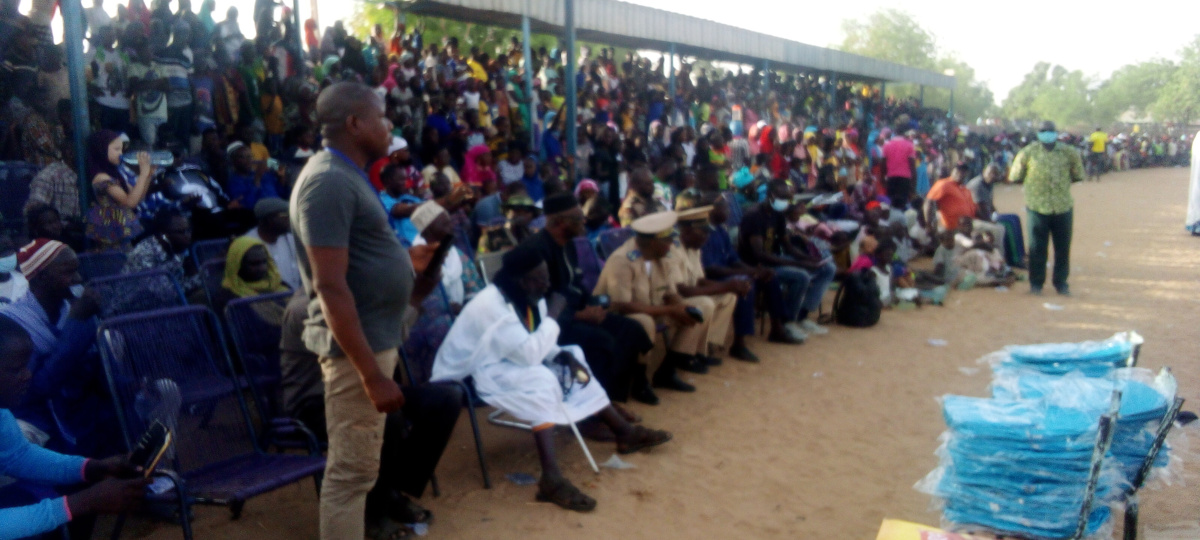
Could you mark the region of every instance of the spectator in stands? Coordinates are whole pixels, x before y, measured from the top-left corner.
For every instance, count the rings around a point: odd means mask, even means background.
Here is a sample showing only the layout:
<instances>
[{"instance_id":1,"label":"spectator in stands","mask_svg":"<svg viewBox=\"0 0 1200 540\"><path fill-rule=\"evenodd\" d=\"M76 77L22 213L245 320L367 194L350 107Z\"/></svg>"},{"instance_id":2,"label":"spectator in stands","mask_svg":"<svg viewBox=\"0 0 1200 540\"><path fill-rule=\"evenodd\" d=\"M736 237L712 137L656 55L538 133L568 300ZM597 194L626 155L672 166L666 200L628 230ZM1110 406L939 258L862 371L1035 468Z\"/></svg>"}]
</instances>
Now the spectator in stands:
<instances>
[{"instance_id":1,"label":"spectator in stands","mask_svg":"<svg viewBox=\"0 0 1200 540\"><path fill-rule=\"evenodd\" d=\"M9 232L0 230L0 304L9 304L23 297L29 289L27 280L18 270L16 246Z\"/></svg>"},{"instance_id":2,"label":"spectator in stands","mask_svg":"<svg viewBox=\"0 0 1200 540\"><path fill-rule=\"evenodd\" d=\"M907 208L907 204L915 189L916 171L916 159L915 146L904 134L908 128L898 122L895 128L895 134L883 145L883 156L881 162L881 169L886 179L885 189L892 204L902 210Z\"/></svg>"},{"instance_id":3,"label":"spectator in stands","mask_svg":"<svg viewBox=\"0 0 1200 540\"><path fill-rule=\"evenodd\" d=\"M544 299L550 287L549 269L534 247L527 244L514 249L504 256L503 266L492 283L466 306L452 327L436 358L433 371L433 380L459 380L472 376L481 399L531 425L543 472L538 484L537 501L553 503L568 510L586 512L595 509L596 501L583 493L562 475L556 456L553 426L577 422L596 414L615 434L618 453L626 454L666 443L672 438L669 433L631 424L614 408L598 383L591 384L593 376L579 347L560 348L557 343L560 332L556 319L566 307L565 299L555 298L551 309Z\"/></svg>"},{"instance_id":4,"label":"spectator in stands","mask_svg":"<svg viewBox=\"0 0 1200 540\"><path fill-rule=\"evenodd\" d=\"M745 346L745 337L755 335L755 310L756 294L760 292L765 302L771 325L767 340L778 343L795 344L803 343L803 339L793 334L784 324L785 311L781 286L774 270L763 266L753 267L743 262L738 256L729 233L725 225L729 216L729 204L725 197L707 197L695 202L681 195L680 208L687 209L707 202L711 203L712 209L709 215L709 221L712 229L702 249L702 260L706 278L717 280L736 279L740 276L752 280L754 287L750 293L739 298L734 315L734 341L728 353L734 358L752 362L758 360Z\"/></svg>"},{"instance_id":5,"label":"spectator in stands","mask_svg":"<svg viewBox=\"0 0 1200 540\"><path fill-rule=\"evenodd\" d=\"M426 184L432 186L437 174L440 173L446 176L452 186L455 186L461 182L460 178L456 171L450 166L450 151L444 148L435 152L432 160L422 171L422 175Z\"/></svg>"},{"instance_id":6,"label":"spectator in stands","mask_svg":"<svg viewBox=\"0 0 1200 540\"><path fill-rule=\"evenodd\" d=\"M259 240L265 245L284 284L294 290L301 287L301 282L298 258L296 251L294 236L291 231L291 225L288 213L288 203L281 198L262 198L254 205L254 212L258 225L249 231L244 236Z\"/></svg>"},{"instance_id":7,"label":"spectator in stands","mask_svg":"<svg viewBox=\"0 0 1200 540\"><path fill-rule=\"evenodd\" d=\"M229 302L235 299L287 291L290 287L284 282L266 245L259 239L244 236L233 241L226 256L223 277L220 290L213 296L213 310L222 314ZM278 324L282 322L283 310L277 304L266 303L256 308L256 312L269 323Z\"/></svg>"},{"instance_id":8,"label":"spectator in stands","mask_svg":"<svg viewBox=\"0 0 1200 540\"><path fill-rule=\"evenodd\" d=\"M768 198L744 216L740 226L739 255L746 264L773 268L785 291L785 324L795 338L806 338L809 333L823 333L828 332L807 317L818 310L825 294L837 271L833 262L811 249L802 251L795 246L787 232L786 212L791 205L792 193L786 181L776 180L769 183Z\"/></svg>"},{"instance_id":9,"label":"spectator in stands","mask_svg":"<svg viewBox=\"0 0 1200 540\"><path fill-rule=\"evenodd\" d=\"M1005 231L1002 225L992 222L990 214L983 218L975 201L973 191L966 185L970 169L969 164L964 162L956 165L950 177L942 179L935 183L926 196L925 209L925 216L939 216L937 220L931 219L927 220L929 237L936 237L937 230L947 230L957 227L962 218L973 221L973 229L988 232L1000 241L1002 246ZM990 207L991 184L980 178L975 190L985 189L987 194L981 193ZM993 166L993 181L998 172Z\"/></svg>"},{"instance_id":10,"label":"spectator in stands","mask_svg":"<svg viewBox=\"0 0 1200 540\"><path fill-rule=\"evenodd\" d=\"M116 132L102 130L95 133L89 138L88 153L88 171L95 199L87 217L87 236L96 251L113 250L129 251L133 240L142 234L143 229L136 213L137 206L143 201L153 182L156 167L151 164L149 153L143 152L137 153L138 171L135 179L127 168L119 167L124 143Z\"/></svg>"},{"instance_id":11,"label":"spectator in stands","mask_svg":"<svg viewBox=\"0 0 1200 540\"><path fill-rule=\"evenodd\" d=\"M430 523L433 514L408 498L421 498L452 434L462 407L463 397L456 386L423 384L403 387L405 402L401 410L387 415L383 436L379 478L367 497L366 529L370 532L395 530L411 524ZM307 311L308 297L303 294L295 294L283 312L281 335L281 357L283 407L286 414L301 421L322 441L327 440L324 398L324 387L318 358L304 346L302 337ZM369 534L374 538L384 538L387 534Z\"/></svg>"},{"instance_id":12,"label":"spectator in stands","mask_svg":"<svg viewBox=\"0 0 1200 540\"><path fill-rule=\"evenodd\" d=\"M185 296L191 301L203 302L204 290L203 278L189 253L192 242L192 228L186 216L174 208L167 207L162 209L154 216L151 226L151 234L138 243L129 254L122 273L132 273L155 269L162 269L182 286Z\"/></svg>"},{"instance_id":13,"label":"spectator in stands","mask_svg":"<svg viewBox=\"0 0 1200 540\"><path fill-rule=\"evenodd\" d=\"M537 203L541 203L546 197L546 192L547 188L539 173L536 160L532 157L525 157L522 161L522 175L519 180L525 187L526 194Z\"/></svg>"},{"instance_id":14,"label":"spectator in stands","mask_svg":"<svg viewBox=\"0 0 1200 540\"><path fill-rule=\"evenodd\" d=\"M426 245L437 245L444 241L453 244L453 225L450 217L446 210L435 202L431 201L422 204L413 212L411 220L419 235L413 241L413 246ZM458 313L467 300L463 279L462 258L457 247L451 245L442 266L442 284L453 315Z\"/></svg>"},{"instance_id":15,"label":"spectator in stands","mask_svg":"<svg viewBox=\"0 0 1200 540\"><path fill-rule=\"evenodd\" d=\"M26 230L28 238L45 238L53 240L65 241L64 234L64 225L61 215L57 209L49 205L40 203L32 203L25 207Z\"/></svg>"},{"instance_id":16,"label":"spectator in stands","mask_svg":"<svg viewBox=\"0 0 1200 540\"><path fill-rule=\"evenodd\" d=\"M532 221L541 214L541 210L527 194L517 193L508 197L501 207L505 214L504 223L487 226L482 229L477 253L489 253L507 250L519 244L536 232L531 226Z\"/></svg>"},{"instance_id":17,"label":"spectator in stands","mask_svg":"<svg viewBox=\"0 0 1200 540\"><path fill-rule=\"evenodd\" d=\"M753 287L750 281L739 279L723 281L708 280L702 261L701 249L707 243L709 235L709 215L712 206L691 208L678 212L678 228L680 245L673 249L679 252L674 258L680 280L676 286L681 296L689 301L700 302L707 300L707 305L700 306L708 323L707 348L696 355L705 364L697 364L699 374L707 371L707 366L721 365L722 361L713 354L716 349L723 349L738 298L747 296ZM757 359L742 343L743 355L753 360Z\"/></svg>"},{"instance_id":18,"label":"spectator in stands","mask_svg":"<svg viewBox=\"0 0 1200 540\"><path fill-rule=\"evenodd\" d=\"M642 165L637 168L631 173L628 192L618 211L618 218L622 227L629 227L634 220L647 215L667 210L665 206L654 197L655 189L654 181L648 166Z\"/></svg>"},{"instance_id":19,"label":"spectator in stands","mask_svg":"<svg viewBox=\"0 0 1200 540\"><path fill-rule=\"evenodd\" d=\"M35 356L35 343L26 329L8 316L0 315L0 436L0 474L18 479L18 483L0 488L0 538L22 538L35 537L76 521L83 525L82 530L73 531L80 536L90 535L90 515L95 514L121 513L137 508L151 480L142 478L140 470L130 465L125 455L102 460L94 460L72 455L65 455L42 448L28 441L11 409L19 408L37 381L28 367ZM83 483L94 484L67 496L45 499L27 488L26 482L43 486L73 486Z\"/></svg>"},{"instance_id":20,"label":"spectator in stands","mask_svg":"<svg viewBox=\"0 0 1200 540\"><path fill-rule=\"evenodd\" d=\"M24 400L12 409L14 414L49 436L45 446L51 450L81 454L86 456L107 455L121 448L115 414L98 356L92 352L96 337L95 317L100 311L98 294L83 288L78 258L72 249L57 241L37 238L17 253L21 272L29 281L29 294L0 308L0 312L20 324L33 340L34 353L29 364L33 379Z\"/></svg>"},{"instance_id":21,"label":"spectator in stands","mask_svg":"<svg viewBox=\"0 0 1200 540\"><path fill-rule=\"evenodd\" d=\"M269 197L280 198L284 195L279 179L275 171L267 167L266 163L256 164L249 147L241 141L235 141L229 145L226 151L231 165L225 187L227 193L232 200L231 204L241 208L252 209L260 199Z\"/></svg>"},{"instance_id":22,"label":"spectator in stands","mask_svg":"<svg viewBox=\"0 0 1200 540\"><path fill-rule=\"evenodd\" d=\"M500 161L497 167L498 174L501 182L505 185L521 180L526 171L524 163L524 154L521 148L515 146L508 149L505 159Z\"/></svg>"},{"instance_id":23,"label":"spectator in stands","mask_svg":"<svg viewBox=\"0 0 1200 540\"><path fill-rule=\"evenodd\" d=\"M550 280L549 296L562 295L568 302L557 320L561 331L558 341L559 345L576 344L583 350L585 358L590 358L592 370L612 401L622 403L627 400L636 372L639 368L639 355L649 352L653 345L653 340L637 322L594 303L591 291L584 287L574 240L583 234L584 215L575 198L571 194L564 193L548 197L544 203L547 226L524 243L535 249L540 257L547 262ZM656 401L648 385L642 384L635 389L639 401ZM603 430L608 428L601 423L592 423L592 429Z\"/></svg>"}]
</instances>

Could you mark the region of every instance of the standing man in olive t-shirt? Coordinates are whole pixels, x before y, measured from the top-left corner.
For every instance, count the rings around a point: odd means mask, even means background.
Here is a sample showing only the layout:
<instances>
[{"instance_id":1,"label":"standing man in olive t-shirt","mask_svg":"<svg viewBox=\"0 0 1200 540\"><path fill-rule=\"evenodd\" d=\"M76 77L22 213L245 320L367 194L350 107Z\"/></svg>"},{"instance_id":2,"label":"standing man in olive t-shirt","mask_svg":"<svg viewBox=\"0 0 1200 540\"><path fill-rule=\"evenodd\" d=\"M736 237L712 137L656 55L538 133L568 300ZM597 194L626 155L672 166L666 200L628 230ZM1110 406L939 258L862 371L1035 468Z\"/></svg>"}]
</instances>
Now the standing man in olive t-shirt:
<instances>
[{"instance_id":1,"label":"standing man in olive t-shirt","mask_svg":"<svg viewBox=\"0 0 1200 540\"><path fill-rule=\"evenodd\" d=\"M303 337L306 347L320 357L329 443L327 464L320 502L320 537L325 540L363 539L366 496L377 478L386 413L400 409L405 399L393 378L402 339L402 318L410 301L436 286L436 279L423 273L414 278L413 263L397 239L363 166L386 155L392 126L385 114L384 102L369 88L357 83L337 83L321 93L317 101L317 114L326 148L309 159L298 179L290 200L290 213L297 242L302 280L309 302Z\"/></svg>"}]
</instances>

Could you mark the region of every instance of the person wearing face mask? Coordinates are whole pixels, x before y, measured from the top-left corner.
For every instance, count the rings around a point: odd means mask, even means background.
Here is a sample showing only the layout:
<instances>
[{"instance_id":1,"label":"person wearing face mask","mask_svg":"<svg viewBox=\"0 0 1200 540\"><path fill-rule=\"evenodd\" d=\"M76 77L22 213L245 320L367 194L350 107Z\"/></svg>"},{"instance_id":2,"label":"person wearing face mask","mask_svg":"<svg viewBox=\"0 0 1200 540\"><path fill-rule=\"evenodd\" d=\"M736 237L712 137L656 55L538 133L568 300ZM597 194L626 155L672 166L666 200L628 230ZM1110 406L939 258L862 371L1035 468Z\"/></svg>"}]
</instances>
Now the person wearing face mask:
<instances>
[{"instance_id":1,"label":"person wearing face mask","mask_svg":"<svg viewBox=\"0 0 1200 540\"><path fill-rule=\"evenodd\" d=\"M71 248L58 241L40 238L21 248L17 255L20 271L29 281L29 292L23 297L0 308L0 312L20 325L32 338L34 351L29 363L32 379L29 389L19 405L12 407L13 414L47 435L46 449L86 456L108 455L124 449L99 356L93 352L96 339L96 316L100 310L99 296L93 291L84 289L77 255Z\"/></svg>"},{"instance_id":2,"label":"person wearing face mask","mask_svg":"<svg viewBox=\"0 0 1200 540\"><path fill-rule=\"evenodd\" d=\"M1052 282L1058 294L1066 296L1070 294L1068 282L1070 253L1073 222L1073 201L1070 191L1070 184L1085 180L1081 155L1069 145L1058 144L1058 134L1054 122L1047 121L1042 123L1037 135L1038 142L1029 144L1018 153L1009 174L1010 181L1024 184L1024 193L1029 223L1030 242L1028 267L1031 294L1040 295L1045 281L1049 242L1054 242L1054 264Z\"/></svg>"},{"instance_id":3,"label":"person wearing face mask","mask_svg":"<svg viewBox=\"0 0 1200 540\"><path fill-rule=\"evenodd\" d=\"M762 266L774 269L784 291L785 327L792 338L803 340L810 334L823 334L828 331L807 317L818 311L823 297L837 270L831 259L823 257L810 241L799 245L795 244L787 230L787 212L791 205L792 191L786 181L774 180L768 186L768 199L743 217L739 231L739 254L743 262L752 266Z\"/></svg>"},{"instance_id":4,"label":"person wearing face mask","mask_svg":"<svg viewBox=\"0 0 1200 540\"><path fill-rule=\"evenodd\" d=\"M187 255L192 242L192 229L188 220L181 212L173 208L167 207L159 211L152 220L153 234L139 242L130 253L121 273L132 273L155 269L163 269L181 284L188 299L202 300L204 292L202 278L192 258Z\"/></svg>"},{"instance_id":5,"label":"person wearing face mask","mask_svg":"<svg viewBox=\"0 0 1200 540\"><path fill-rule=\"evenodd\" d=\"M24 296L29 289L27 280L21 273L17 272L17 254L14 243L7 232L0 232L0 305L8 304Z\"/></svg>"}]
</instances>

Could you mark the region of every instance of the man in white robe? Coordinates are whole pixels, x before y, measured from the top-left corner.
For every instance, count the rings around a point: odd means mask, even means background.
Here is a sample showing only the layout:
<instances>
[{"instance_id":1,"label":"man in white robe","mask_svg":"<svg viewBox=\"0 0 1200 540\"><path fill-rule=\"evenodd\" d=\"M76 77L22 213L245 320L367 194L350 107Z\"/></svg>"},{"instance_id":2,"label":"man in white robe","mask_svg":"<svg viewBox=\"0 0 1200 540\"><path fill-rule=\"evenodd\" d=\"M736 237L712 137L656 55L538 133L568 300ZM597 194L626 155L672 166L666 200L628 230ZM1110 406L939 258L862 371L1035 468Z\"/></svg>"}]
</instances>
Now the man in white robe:
<instances>
[{"instance_id":1,"label":"man in white robe","mask_svg":"<svg viewBox=\"0 0 1200 540\"><path fill-rule=\"evenodd\" d=\"M531 425L542 465L537 501L554 503L571 510L589 511L595 508L595 500L584 494L564 478L555 458L552 426L578 422L593 416L609 426L616 437L618 453L626 454L665 443L672 437L669 433L631 424L611 405L604 389L595 382L578 346L557 346L559 327L555 319L565 305L565 299L555 295L548 307L544 297L549 287L549 272L537 249L522 244L505 254L502 268L493 281L464 307L435 357L432 380L461 380L471 375L479 395L487 403Z\"/></svg>"}]
</instances>

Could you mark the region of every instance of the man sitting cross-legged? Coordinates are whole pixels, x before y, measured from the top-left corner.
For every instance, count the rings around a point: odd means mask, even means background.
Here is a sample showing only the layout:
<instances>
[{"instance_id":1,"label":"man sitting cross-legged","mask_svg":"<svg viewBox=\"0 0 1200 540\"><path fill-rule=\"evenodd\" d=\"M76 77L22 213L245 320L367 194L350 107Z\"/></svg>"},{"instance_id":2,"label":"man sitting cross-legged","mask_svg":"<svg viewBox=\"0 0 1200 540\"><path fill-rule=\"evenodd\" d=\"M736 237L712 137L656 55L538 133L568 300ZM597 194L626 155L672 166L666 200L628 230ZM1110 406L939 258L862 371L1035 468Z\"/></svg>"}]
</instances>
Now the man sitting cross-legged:
<instances>
[{"instance_id":1,"label":"man sitting cross-legged","mask_svg":"<svg viewBox=\"0 0 1200 540\"><path fill-rule=\"evenodd\" d=\"M669 433L631 424L612 406L602 387L591 381L593 377L578 347L556 345L560 330L556 319L567 303L563 297L554 295L549 308L544 297L550 285L548 266L533 246L524 243L504 254L502 267L491 284L466 305L448 334L434 362L433 380L461 380L470 375L482 400L531 425L542 468L537 498L577 512L595 509L596 501L583 493L564 477L556 460L553 427L596 416L608 426L616 436L618 452L624 454L662 444L672 439Z\"/></svg>"}]
</instances>

